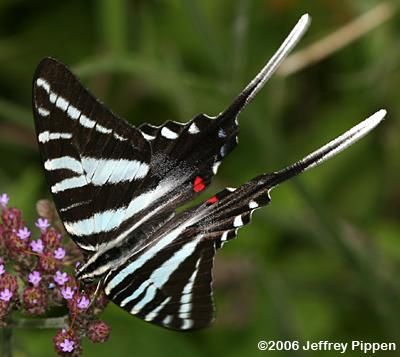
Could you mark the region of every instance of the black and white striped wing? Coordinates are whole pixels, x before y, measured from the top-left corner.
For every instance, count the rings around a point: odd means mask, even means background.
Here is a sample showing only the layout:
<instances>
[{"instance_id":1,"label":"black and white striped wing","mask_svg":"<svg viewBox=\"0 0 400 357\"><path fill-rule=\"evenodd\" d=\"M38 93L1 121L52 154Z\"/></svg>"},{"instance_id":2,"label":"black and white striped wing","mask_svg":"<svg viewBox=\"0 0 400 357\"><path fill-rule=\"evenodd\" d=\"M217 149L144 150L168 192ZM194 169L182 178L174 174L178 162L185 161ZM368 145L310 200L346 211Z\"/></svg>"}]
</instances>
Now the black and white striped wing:
<instances>
[{"instance_id":1,"label":"black and white striped wing","mask_svg":"<svg viewBox=\"0 0 400 357\"><path fill-rule=\"evenodd\" d=\"M109 225L115 226L115 221L119 219L118 209L128 205L131 199L138 190L150 169L151 148L139 130L133 127L112 113L100 103L87 91L64 65L52 59L44 59L38 67L33 82L33 108L38 142L49 186L66 230L80 247L87 250L94 250L97 243L110 239L106 235Z\"/></svg>"},{"instance_id":2,"label":"black and white striped wing","mask_svg":"<svg viewBox=\"0 0 400 357\"><path fill-rule=\"evenodd\" d=\"M177 215L153 233L154 239L146 246L134 254L123 264L106 276L104 284L105 291L111 300L129 312L149 322L169 328L180 330L187 330L205 327L212 321L214 312L212 292L212 264L215 251L237 235L237 230L250 222L253 211L268 204L270 200L270 190L285 181L319 164L343 150L375 128L382 120L386 112L381 110L329 143L297 162L280 171L261 175L235 189L227 188L196 207Z\"/></svg>"},{"instance_id":3,"label":"black and white striped wing","mask_svg":"<svg viewBox=\"0 0 400 357\"><path fill-rule=\"evenodd\" d=\"M236 120L237 112L229 111L215 119L200 114L187 124L168 122L157 128L146 124L137 129L115 115L93 97L64 65L51 58L42 61L35 74L33 86L33 105L39 145L49 185L61 217L68 232L81 248L95 252L104 243L114 240L146 223L150 226L169 219L178 205L190 199L206 188L222 160L236 145L238 126Z\"/></svg>"},{"instance_id":4,"label":"black and white striped wing","mask_svg":"<svg viewBox=\"0 0 400 357\"><path fill-rule=\"evenodd\" d=\"M112 301L130 313L146 321L168 328L179 330L185 330L201 328L207 326L213 321L214 309L212 293L212 270L215 247L214 242L205 240L200 237L188 240L184 234L172 243L156 253L157 245L150 248L125 265L109 274L105 281L105 292ZM171 237L166 235L165 239ZM164 240L160 240L161 245Z\"/></svg>"},{"instance_id":5,"label":"black and white striped wing","mask_svg":"<svg viewBox=\"0 0 400 357\"><path fill-rule=\"evenodd\" d=\"M250 222L251 213L256 209L268 203L267 186L258 178L237 189L225 189L199 206L176 217L156 233L156 238L153 243L131 257L124 265L110 273L106 278L104 284L106 293L111 300L127 311L149 322L168 328L179 330L191 330L208 326L214 318L214 310L212 288L212 269L215 252L226 241L235 238L238 228Z\"/></svg>"}]
</instances>

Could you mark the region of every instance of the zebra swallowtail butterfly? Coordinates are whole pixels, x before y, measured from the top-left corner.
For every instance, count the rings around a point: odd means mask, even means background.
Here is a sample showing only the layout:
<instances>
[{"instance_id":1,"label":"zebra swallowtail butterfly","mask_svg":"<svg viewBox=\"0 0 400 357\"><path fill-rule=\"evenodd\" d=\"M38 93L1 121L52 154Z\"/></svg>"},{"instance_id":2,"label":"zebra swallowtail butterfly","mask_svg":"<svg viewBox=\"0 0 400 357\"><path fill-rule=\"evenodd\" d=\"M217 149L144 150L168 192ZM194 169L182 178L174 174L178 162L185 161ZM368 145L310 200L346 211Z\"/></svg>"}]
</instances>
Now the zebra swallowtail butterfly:
<instances>
[{"instance_id":1,"label":"zebra swallowtail butterfly","mask_svg":"<svg viewBox=\"0 0 400 357\"><path fill-rule=\"evenodd\" d=\"M217 171L221 162L236 145L238 130L237 116L263 86L307 29L310 19L308 15L304 15L271 59L254 79L249 83L228 108L215 117L199 114L186 124L169 121L158 127L146 123L136 128L115 115L90 94L64 65L51 58L44 59L39 65L33 78L33 106L38 142L48 183L61 218L68 233L85 254L86 262L78 270L78 278L84 282L100 280L107 296L120 307L148 322L176 330L189 330L205 327L212 322L214 311L212 289L212 266L215 253L227 241L235 238L238 229L250 222L252 212L270 202L270 190L282 182L301 173L343 150L374 128L384 117L385 111L381 110L326 145L292 165L280 171L261 175L237 188L226 188L202 203L178 213L176 209L205 189Z\"/></svg>"}]
</instances>

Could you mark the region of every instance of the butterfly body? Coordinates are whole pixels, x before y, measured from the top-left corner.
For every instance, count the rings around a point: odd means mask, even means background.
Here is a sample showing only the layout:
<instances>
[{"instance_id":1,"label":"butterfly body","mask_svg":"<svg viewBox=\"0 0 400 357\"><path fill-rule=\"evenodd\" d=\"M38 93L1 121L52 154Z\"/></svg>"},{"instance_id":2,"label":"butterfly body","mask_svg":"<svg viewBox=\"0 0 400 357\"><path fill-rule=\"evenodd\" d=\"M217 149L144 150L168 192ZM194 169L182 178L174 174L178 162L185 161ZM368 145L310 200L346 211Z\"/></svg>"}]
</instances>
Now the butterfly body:
<instances>
[{"instance_id":1,"label":"butterfly body","mask_svg":"<svg viewBox=\"0 0 400 357\"><path fill-rule=\"evenodd\" d=\"M38 65L33 82L33 109L38 142L49 187L66 230L85 255L86 261L78 270L77 276L83 283L100 280L107 296L115 303L130 313L155 324L177 330L190 330L207 326L213 321L214 311L212 291L212 268L215 252L228 241L236 237L238 229L250 222L253 211L268 204L270 200L270 191L280 183L307 170L339 152L374 128L383 119L384 111L379 112L305 158L282 170L269 174L263 174L236 188L226 188L191 208L178 212L178 208L205 190L218 170L221 161L237 146L238 124L237 117L242 109L250 102L305 31L309 22L308 16L303 16L275 55L225 111L215 117L199 114L186 124L169 121L158 127L146 123L136 128L114 114L88 92L65 66L54 59L46 58Z\"/></svg>"}]
</instances>

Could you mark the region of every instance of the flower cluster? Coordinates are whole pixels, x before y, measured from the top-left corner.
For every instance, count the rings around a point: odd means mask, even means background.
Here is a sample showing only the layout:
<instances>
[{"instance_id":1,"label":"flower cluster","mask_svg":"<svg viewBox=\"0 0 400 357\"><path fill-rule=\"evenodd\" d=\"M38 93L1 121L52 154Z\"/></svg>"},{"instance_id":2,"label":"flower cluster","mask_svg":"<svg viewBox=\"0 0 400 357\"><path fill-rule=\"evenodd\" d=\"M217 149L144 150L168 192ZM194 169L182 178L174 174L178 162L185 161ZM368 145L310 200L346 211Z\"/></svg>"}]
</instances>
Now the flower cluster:
<instances>
[{"instance_id":1,"label":"flower cluster","mask_svg":"<svg viewBox=\"0 0 400 357\"><path fill-rule=\"evenodd\" d=\"M97 315L107 306L107 300L103 292L96 293L96 285L81 287L73 273L73 267L80 263L81 257L76 255L76 250L71 243L65 244L60 233L52 227L46 218L39 218L35 224L38 236L34 238L34 233L25 224L20 210L8 206L9 198L6 194L1 194L0 199L1 220L0 225L0 327L4 326L12 320L11 316L14 311L21 311L27 315L34 316L45 316L52 308L63 306L67 309L68 313L65 317L65 328L58 331L53 339L56 352L61 356L79 356L81 352L81 341L83 337L87 337L93 342L103 342L107 339L110 332L109 326L102 321L98 320Z\"/></svg>"}]
</instances>

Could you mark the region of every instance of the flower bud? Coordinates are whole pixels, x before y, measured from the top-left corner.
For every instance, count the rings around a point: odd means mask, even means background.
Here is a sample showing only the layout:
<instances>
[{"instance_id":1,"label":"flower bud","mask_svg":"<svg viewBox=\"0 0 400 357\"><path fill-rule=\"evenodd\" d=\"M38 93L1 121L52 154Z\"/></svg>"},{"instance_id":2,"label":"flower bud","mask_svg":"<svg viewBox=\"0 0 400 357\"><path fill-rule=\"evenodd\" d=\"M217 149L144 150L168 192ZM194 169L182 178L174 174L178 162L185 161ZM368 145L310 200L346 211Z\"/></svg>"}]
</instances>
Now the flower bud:
<instances>
[{"instance_id":1,"label":"flower bud","mask_svg":"<svg viewBox=\"0 0 400 357\"><path fill-rule=\"evenodd\" d=\"M28 245L29 244L27 239L21 239L18 235L16 231L12 230L7 230L9 231L4 232L5 244L8 251L9 256L12 258L21 258L27 254L25 253L29 250Z\"/></svg>"},{"instance_id":2,"label":"flower bud","mask_svg":"<svg viewBox=\"0 0 400 357\"><path fill-rule=\"evenodd\" d=\"M24 289L23 296L23 306L26 311L30 314L35 315L40 315L44 314L47 308L47 302L46 295L42 288L33 286L34 287L28 287Z\"/></svg>"},{"instance_id":3,"label":"flower bud","mask_svg":"<svg viewBox=\"0 0 400 357\"><path fill-rule=\"evenodd\" d=\"M61 234L58 232L53 228L49 228L41 232L41 237L40 237L43 242L48 250L52 250L56 249L60 246L61 240Z\"/></svg>"},{"instance_id":4,"label":"flower bud","mask_svg":"<svg viewBox=\"0 0 400 357\"><path fill-rule=\"evenodd\" d=\"M108 338L110 333L111 328L104 321L98 320L93 322L89 325L89 327L87 332L87 336L92 342L97 343L101 343L105 342Z\"/></svg>"},{"instance_id":5,"label":"flower bud","mask_svg":"<svg viewBox=\"0 0 400 357\"><path fill-rule=\"evenodd\" d=\"M58 267L58 263L54 256L52 252L45 252L40 255L39 260L39 268L43 271L49 273L56 271Z\"/></svg>"},{"instance_id":6,"label":"flower bud","mask_svg":"<svg viewBox=\"0 0 400 357\"><path fill-rule=\"evenodd\" d=\"M22 225L22 215L21 211L15 208L3 208L1 217L2 215L3 224L6 228L11 229L19 229Z\"/></svg>"}]
</instances>

